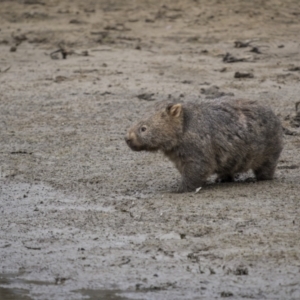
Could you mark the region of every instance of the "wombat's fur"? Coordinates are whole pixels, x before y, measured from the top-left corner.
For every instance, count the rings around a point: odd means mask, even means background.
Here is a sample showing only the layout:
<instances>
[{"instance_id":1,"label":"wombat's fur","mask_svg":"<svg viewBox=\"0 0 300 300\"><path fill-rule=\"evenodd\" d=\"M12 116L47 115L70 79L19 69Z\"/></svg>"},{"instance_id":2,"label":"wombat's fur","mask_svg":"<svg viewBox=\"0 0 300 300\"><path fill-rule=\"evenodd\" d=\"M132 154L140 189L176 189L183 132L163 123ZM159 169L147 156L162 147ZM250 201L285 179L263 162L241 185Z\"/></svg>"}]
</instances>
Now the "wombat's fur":
<instances>
[{"instance_id":1,"label":"wombat's fur","mask_svg":"<svg viewBox=\"0 0 300 300\"><path fill-rule=\"evenodd\" d=\"M208 176L216 173L220 180L229 181L233 180L234 174L252 169L257 179L262 180L272 179L283 146L282 137L282 127L280 121L271 109L261 106L254 101L234 100L215 100L210 102L192 103L172 103L158 109L156 113L142 120L130 129L125 138L128 145L133 151L152 151L161 150L176 166L182 176L182 182L180 188L180 192L192 191L204 184Z\"/></svg>"}]
</instances>

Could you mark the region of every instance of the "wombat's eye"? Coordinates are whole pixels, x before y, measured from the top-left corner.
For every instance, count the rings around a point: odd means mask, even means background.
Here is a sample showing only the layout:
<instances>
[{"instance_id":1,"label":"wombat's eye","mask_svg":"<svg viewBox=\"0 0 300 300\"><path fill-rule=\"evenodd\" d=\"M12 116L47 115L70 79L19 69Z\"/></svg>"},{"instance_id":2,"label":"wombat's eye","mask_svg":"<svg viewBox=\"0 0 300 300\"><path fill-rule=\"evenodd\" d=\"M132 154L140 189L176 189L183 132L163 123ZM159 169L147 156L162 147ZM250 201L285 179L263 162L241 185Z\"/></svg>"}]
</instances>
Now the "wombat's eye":
<instances>
[{"instance_id":1,"label":"wombat's eye","mask_svg":"<svg viewBox=\"0 0 300 300\"><path fill-rule=\"evenodd\" d=\"M141 127L140 130L141 132L145 132L147 129L147 127L145 125Z\"/></svg>"}]
</instances>

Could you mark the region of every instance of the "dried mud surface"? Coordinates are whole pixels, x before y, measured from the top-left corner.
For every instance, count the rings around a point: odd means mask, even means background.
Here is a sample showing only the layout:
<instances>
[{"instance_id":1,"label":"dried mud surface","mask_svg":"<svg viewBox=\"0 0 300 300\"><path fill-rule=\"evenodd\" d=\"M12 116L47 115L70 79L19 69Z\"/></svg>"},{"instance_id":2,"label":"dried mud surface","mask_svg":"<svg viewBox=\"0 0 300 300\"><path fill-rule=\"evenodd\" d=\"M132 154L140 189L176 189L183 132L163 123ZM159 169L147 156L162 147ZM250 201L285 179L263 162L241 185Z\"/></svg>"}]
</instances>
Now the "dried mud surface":
<instances>
[{"instance_id":1,"label":"dried mud surface","mask_svg":"<svg viewBox=\"0 0 300 300\"><path fill-rule=\"evenodd\" d=\"M24 290L31 299L83 299L83 295L75 290L112 289L131 299L208 299L228 297L232 299L300 299L300 185L300 129L300 110L295 111L295 105L300 99L300 9L298 0L242 1L120 1L82 1L34 0L6 1L0 0L0 246L0 274L13 274L17 278L8 285L2 280L0 286ZM248 174L238 182L227 184L209 184L198 193L177 194L173 193L179 178L177 171L161 154L134 153L125 145L123 137L128 127L151 109L156 102L170 98L201 101L227 95L254 99L271 106L280 117L285 128L285 145L274 180L269 182L255 182L247 180Z\"/></svg>"}]
</instances>

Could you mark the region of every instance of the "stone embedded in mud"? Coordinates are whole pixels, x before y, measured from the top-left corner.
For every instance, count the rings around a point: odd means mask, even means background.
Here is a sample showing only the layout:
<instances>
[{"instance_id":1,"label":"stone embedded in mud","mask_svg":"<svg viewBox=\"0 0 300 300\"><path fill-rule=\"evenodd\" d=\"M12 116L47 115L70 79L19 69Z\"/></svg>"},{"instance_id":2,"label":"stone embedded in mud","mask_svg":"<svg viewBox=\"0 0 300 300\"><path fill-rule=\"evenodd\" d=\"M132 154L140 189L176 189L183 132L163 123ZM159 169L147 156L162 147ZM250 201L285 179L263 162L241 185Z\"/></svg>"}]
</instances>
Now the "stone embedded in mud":
<instances>
[{"instance_id":1,"label":"stone embedded in mud","mask_svg":"<svg viewBox=\"0 0 300 300\"><path fill-rule=\"evenodd\" d=\"M234 271L234 274L238 276L244 275L248 275L249 273L248 268L242 265L238 266Z\"/></svg>"},{"instance_id":2,"label":"stone embedded in mud","mask_svg":"<svg viewBox=\"0 0 300 300\"><path fill-rule=\"evenodd\" d=\"M172 240L176 239L177 240L181 239L181 238L180 234L179 234L175 232L171 232L160 236L159 239L162 240Z\"/></svg>"},{"instance_id":3,"label":"stone embedded in mud","mask_svg":"<svg viewBox=\"0 0 300 300\"><path fill-rule=\"evenodd\" d=\"M222 292L221 292L220 296L223 297L232 297L233 295L233 293L231 292L225 291L227 292L224 291Z\"/></svg>"},{"instance_id":4,"label":"stone embedded in mud","mask_svg":"<svg viewBox=\"0 0 300 300\"><path fill-rule=\"evenodd\" d=\"M243 72L235 72L234 77L235 78L254 78L254 77L253 73Z\"/></svg>"},{"instance_id":5,"label":"stone embedded in mud","mask_svg":"<svg viewBox=\"0 0 300 300\"><path fill-rule=\"evenodd\" d=\"M203 94L205 95L207 99L212 99L219 98L225 96L234 96L234 94L230 92L228 93L221 91L219 87L214 85L210 87L205 89L206 88L201 88L201 94Z\"/></svg>"}]
</instances>

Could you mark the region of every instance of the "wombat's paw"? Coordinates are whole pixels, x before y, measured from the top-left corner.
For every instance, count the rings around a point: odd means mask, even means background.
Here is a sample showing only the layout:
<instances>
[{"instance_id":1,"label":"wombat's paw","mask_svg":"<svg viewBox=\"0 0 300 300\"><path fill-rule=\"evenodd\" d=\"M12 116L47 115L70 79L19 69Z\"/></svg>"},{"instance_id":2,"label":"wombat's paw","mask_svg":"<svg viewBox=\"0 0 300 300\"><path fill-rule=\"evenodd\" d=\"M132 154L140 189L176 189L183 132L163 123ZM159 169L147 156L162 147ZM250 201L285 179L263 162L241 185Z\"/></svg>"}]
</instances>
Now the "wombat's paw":
<instances>
[{"instance_id":1,"label":"wombat's paw","mask_svg":"<svg viewBox=\"0 0 300 300\"><path fill-rule=\"evenodd\" d=\"M182 193L187 192L187 191L183 185L181 184L173 191L176 193Z\"/></svg>"},{"instance_id":2,"label":"wombat's paw","mask_svg":"<svg viewBox=\"0 0 300 300\"><path fill-rule=\"evenodd\" d=\"M267 161L259 168L253 171L258 181L261 180L272 180L274 176L277 161Z\"/></svg>"},{"instance_id":3,"label":"wombat's paw","mask_svg":"<svg viewBox=\"0 0 300 300\"><path fill-rule=\"evenodd\" d=\"M253 177L249 177L245 179L244 182L249 183L256 183L257 181L257 179Z\"/></svg>"},{"instance_id":4,"label":"wombat's paw","mask_svg":"<svg viewBox=\"0 0 300 300\"><path fill-rule=\"evenodd\" d=\"M273 173L266 172L266 173L258 171L256 171L255 174L257 181L270 180L272 180L274 176Z\"/></svg>"},{"instance_id":5,"label":"wombat's paw","mask_svg":"<svg viewBox=\"0 0 300 300\"><path fill-rule=\"evenodd\" d=\"M188 192L187 186L185 184L181 183L174 189L175 194L176 193L183 193Z\"/></svg>"},{"instance_id":6,"label":"wombat's paw","mask_svg":"<svg viewBox=\"0 0 300 300\"><path fill-rule=\"evenodd\" d=\"M221 175L217 177L215 181L217 183L233 182L234 182L234 176L230 175L222 175L221 177Z\"/></svg>"}]
</instances>

